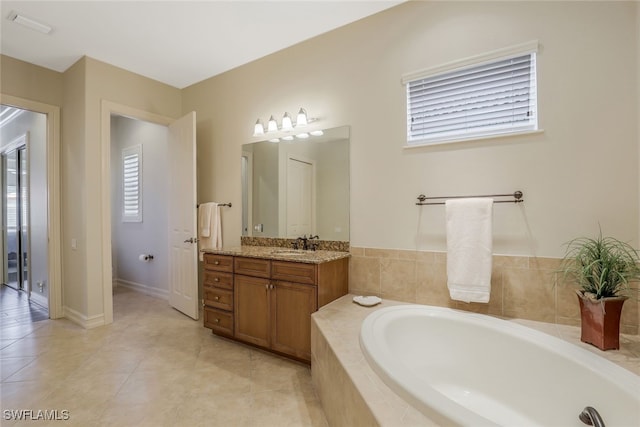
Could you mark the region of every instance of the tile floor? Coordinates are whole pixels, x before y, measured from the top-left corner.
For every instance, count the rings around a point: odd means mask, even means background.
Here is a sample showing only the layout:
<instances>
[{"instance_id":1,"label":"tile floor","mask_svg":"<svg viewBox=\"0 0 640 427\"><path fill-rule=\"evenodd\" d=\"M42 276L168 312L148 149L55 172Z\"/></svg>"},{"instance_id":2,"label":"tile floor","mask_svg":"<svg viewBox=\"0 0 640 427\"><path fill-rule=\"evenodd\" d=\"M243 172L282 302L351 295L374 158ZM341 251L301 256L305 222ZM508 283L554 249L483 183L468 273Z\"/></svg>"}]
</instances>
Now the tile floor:
<instances>
[{"instance_id":1,"label":"tile floor","mask_svg":"<svg viewBox=\"0 0 640 427\"><path fill-rule=\"evenodd\" d=\"M41 306L29 300L27 294L24 292L16 290L6 285L0 285L0 327L35 322L48 319L48 312L47 308Z\"/></svg>"},{"instance_id":2,"label":"tile floor","mask_svg":"<svg viewBox=\"0 0 640 427\"><path fill-rule=\"evenodd\" d=\"M309 367L256 349L215 336L201 325L169 307L166 301L121 288L114 293L114 324L86 331L67 320L47 320L35 323L3 324L0 333L0 359L1 371L0 396L2 412L0 422L2 426L142 426L326 426L327 422L319 401L312 387ZM32 410L35 418L38 410L57 410L60 419L68 411L69 421L17 421L7 419L7 410Z\"/></svg>"}]
</instances>

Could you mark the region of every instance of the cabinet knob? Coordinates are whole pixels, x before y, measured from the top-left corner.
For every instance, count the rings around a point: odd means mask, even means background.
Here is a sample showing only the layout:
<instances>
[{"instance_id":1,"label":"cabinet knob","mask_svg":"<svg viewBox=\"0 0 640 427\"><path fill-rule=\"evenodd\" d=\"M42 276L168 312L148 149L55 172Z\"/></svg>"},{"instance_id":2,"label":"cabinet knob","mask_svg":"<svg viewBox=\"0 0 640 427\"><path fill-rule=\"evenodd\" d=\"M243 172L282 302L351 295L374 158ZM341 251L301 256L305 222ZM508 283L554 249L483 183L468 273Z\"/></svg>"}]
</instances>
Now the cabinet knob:
<instances>
[{"instance_id":1,"label":"cabinet knob","mask_svg":"<svg viewBox=\"0 0 640 427\"><path fill-rule=\"evenodd\" d=\"M217 277L215 277L214 280L215 282L219 282L221 280Z\"/></svg>"},{"instance_id":2,"label":"cabinet knob","mask_svg":"<svg viewBox=\"0 0 640 427\"><path fill-rule=\"evenodd\" d=\"M214 260L214 265L219 265L219 261L217 259L215 262Z\"/></svg>"},{"instance_id":3,"label":"cabinet knob","mask_svg":"<svg viewBox=\"0 0 640 427\"><path fill-rule=\"evenodd\" d=\"M215 298L216 301L219 301L220 299L219 295L218 297L217 295Z\"/></svg>"},{"instance_id":4,"label":"cabinet knob","mask_svg":"<svg viewBox=\"0 0 640 427\"><path fill-rule=\"evenodd\" d=\"M216 318L215 321L215 323L220 323L220 319L218 318Z\"/></svg>"}]
</instances>

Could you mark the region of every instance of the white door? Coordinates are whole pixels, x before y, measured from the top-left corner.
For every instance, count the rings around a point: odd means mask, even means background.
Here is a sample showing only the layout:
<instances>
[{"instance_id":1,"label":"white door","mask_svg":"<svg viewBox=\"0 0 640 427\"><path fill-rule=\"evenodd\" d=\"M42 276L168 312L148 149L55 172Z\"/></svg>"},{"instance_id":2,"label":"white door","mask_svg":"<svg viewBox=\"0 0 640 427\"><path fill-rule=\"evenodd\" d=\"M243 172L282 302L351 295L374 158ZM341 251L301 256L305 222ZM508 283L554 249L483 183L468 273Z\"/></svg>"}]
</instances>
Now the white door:
<instances>
[{"instance_id":1,"label":"white door","mask_svg":"<svg viewBox=\"0 0 640 427\"><path fill-rule=\"evenodd\" d=\"M287 185L286 202L287 224L287 237L294 238L304 235L311 235L315 228L313 223L314 217L314 204L315 196L314 173L314 164L311 162L289 157L287 160Z\"/></svg>"},{"instance_id":2,"label":"white door","mask_svg":"<svg viewBox=\"0 0 640 427\"><path fill-rule=\"evenodd\" d=\"M197 320L199 316L197 266L198 259L197 244L197 227L196 150L196 116L194 111L169 125L169 157L170 161L169 180L169 274L170 280L169 299L170 305L187 315Z\"/></svg>"}]
</instances>

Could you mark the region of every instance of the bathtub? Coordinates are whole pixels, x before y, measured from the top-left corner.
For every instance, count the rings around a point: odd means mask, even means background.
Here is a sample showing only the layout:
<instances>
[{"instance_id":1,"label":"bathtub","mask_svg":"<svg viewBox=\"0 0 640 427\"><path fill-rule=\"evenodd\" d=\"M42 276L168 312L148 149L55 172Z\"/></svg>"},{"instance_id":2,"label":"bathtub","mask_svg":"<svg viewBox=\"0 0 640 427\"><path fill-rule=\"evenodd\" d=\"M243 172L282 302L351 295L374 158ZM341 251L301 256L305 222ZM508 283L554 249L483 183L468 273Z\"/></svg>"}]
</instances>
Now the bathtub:
<instances>
[{"instance_id":1,"label":"bathtub","mask_svg":"<svg viewBox=\"0 0 640 427\"><path fill-rule=\"evenodd\" d=\"M401 305L379 309L365 318L360 331L360 345L367 360L373 369L390 388L430 419L441 425L484 426L585 426L577 417L585 407L592 406L598 411L607 427L622 426L640 426L640 377L597 355L565 341L515 323L483 315L445 308L419 305Z\"/></svg>"}]
</instances>

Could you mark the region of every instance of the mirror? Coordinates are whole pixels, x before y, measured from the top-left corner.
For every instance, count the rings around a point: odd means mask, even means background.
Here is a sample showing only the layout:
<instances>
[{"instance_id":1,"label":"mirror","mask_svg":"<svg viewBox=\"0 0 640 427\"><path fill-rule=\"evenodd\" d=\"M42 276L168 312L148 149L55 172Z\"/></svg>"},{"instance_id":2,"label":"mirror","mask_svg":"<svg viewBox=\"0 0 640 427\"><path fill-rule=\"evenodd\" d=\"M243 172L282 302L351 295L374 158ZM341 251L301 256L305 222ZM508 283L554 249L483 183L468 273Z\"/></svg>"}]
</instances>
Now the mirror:
<instances>
[{"instance_id":1,"label":"mirror","mask_svg":"<svg viewBox=\"0 0 640 427\"><path fill-rule=\"evenodd\" d=\"M311 135L307 138L287 141L281 139L277 142L264 141L242 145L242 236L279 238L295 238L305 235L318 235L321 240L349 241L349 185L350 181L349 158L349 126L324 130L322 135Z\"/></svg>"}]
</instances>

